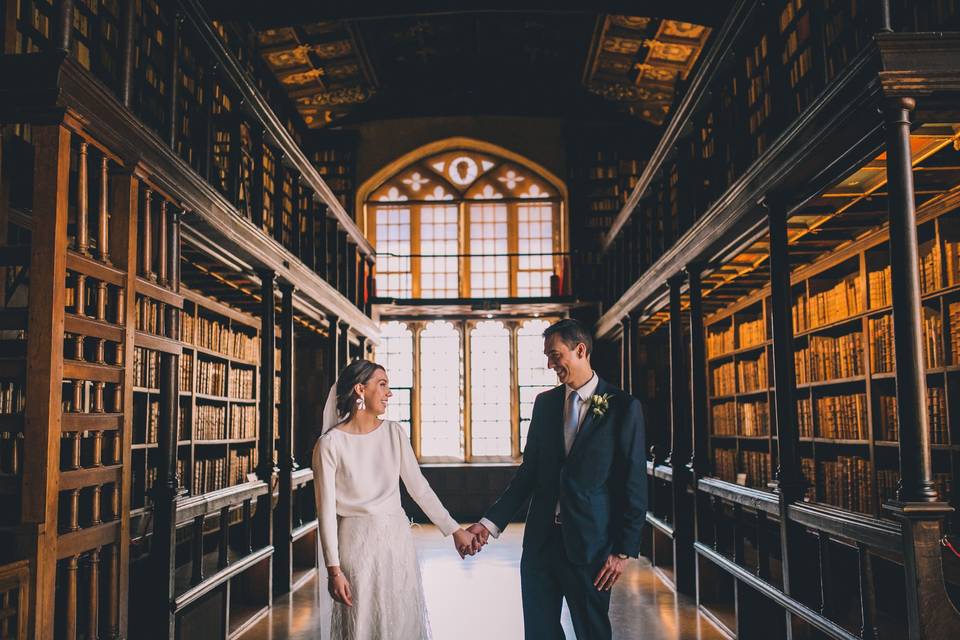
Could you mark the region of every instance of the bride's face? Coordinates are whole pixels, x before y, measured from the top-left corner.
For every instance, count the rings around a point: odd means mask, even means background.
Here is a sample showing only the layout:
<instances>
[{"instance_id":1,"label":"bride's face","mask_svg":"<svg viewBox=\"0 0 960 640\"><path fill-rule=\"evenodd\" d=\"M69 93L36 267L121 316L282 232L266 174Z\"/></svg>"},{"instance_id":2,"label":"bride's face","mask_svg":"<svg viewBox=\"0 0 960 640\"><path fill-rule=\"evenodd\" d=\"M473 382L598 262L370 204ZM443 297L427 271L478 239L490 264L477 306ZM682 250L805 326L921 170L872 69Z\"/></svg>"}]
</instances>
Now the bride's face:
<instances>
[{"instance_id":1,"label":"bride's face","mask_svg":"<svg viewBox=\"0 0 960 640\"><path fill-rule=\"evenodd\" d=\"M367 409L377 415L381 415L386 412L388 401L392 395L386 373L380 369L376 369L373 375L363 388L364 401Z\"/></svg>"}]
</instances>

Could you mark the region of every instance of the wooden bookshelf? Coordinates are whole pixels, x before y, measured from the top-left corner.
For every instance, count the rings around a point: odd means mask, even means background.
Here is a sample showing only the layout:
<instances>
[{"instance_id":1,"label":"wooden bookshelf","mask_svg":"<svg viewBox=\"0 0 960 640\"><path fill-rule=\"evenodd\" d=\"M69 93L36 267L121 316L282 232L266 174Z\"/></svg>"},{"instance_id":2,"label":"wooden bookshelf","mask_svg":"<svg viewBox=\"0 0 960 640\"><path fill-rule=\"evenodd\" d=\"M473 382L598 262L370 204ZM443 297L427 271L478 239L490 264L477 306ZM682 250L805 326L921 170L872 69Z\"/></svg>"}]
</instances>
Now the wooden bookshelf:
<instances>
[{"instance_id":1,"label":"wooden bookshelf","mask_svg":"<svg viewBox=\"0 0 960 640\"><path fill-rule=\"evenodd\" d=\"M899 473L892 317L887 236L882 231L847 249L839 261L830 255L804 269L802 277L792 279L794 354L802 467L811 484L807 499L876 516L884 515L881 502L893 496ZM955 506L960 498L951 491L960 462L960 292L957 288L960 265L960 211L954 210L922 221L918 227L923 298L921 313L933 458L937 485ZM764 452L770 465L775 464L776 430L772 413L767 437L755 440L757 419L746 407L763 400L771 408L775 393L770 376L761 384L747 384L738 367L752 365L753 360L772 357L768 341L746 347L743 342L744 314L767 308L771 301L766 293L753 295L706 319L712 456L717 477L733 481L745 474L751 487L766 488L750 479L759 478L753 452Z\"/></svg>"},{"instance_id":2,"label":"wooden bookshelf","mask_svg":"<svg viewBox=\"0 0 960 640\"><path fill-rule=\"evenodd\" d=\"M354 211L357 184L356 169L358 139L354 131L325 131L314 135L312 140L313 150L310 156L311 162L348 214L353 215Z\"/></svg>"}]
</instances>

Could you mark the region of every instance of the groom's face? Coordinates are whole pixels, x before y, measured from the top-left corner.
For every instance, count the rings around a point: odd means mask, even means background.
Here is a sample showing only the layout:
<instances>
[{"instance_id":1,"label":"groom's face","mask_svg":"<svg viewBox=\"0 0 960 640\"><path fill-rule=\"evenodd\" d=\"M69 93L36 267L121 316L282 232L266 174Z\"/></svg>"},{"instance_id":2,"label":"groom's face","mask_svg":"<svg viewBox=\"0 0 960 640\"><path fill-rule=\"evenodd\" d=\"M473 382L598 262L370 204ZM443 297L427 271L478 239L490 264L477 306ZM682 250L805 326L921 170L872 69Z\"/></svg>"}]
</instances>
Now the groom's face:
<instances>
[{"instance_id":1,"label":"groom's face","mask_svg":"<svg viewBox=\"0 0 960 640\"><path fill-rule=\"evenodd\" d=\"M586 354L586 347L582 342L572 349L557 335L551 335L545 340L544 353L547 358L547 366L555 372L561 384L566 384L573 380L580 380L590 369L590 364Z\"/></svg>"}]
</instances>

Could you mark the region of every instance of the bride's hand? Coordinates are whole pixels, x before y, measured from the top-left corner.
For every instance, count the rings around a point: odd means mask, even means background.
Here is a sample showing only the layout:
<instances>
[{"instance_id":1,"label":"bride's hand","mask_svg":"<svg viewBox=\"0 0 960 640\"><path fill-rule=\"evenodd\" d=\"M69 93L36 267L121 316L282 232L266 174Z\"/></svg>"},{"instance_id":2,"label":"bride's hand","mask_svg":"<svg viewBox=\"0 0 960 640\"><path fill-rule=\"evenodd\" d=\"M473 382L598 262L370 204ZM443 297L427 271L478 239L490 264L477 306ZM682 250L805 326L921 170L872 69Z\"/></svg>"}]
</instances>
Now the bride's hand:
<instances>
[{"instance_id":1,"label":"bride's hand","mask_svg":"<svg viewBox=\"0 0 960 640\"><path fill-rule=\"evenodd\" d=\"M478 540L476 536L463 529L459 529L453 534L455 546L462 559L467 555L474 555L479 552L482 545Z\"/></svg>"},{"instance_id":2,"label":"bride's hand","mask_svg":"<svg viewBox=\"0 0 960 640\"><path fill-rule=\"evenodd\" d=\"M328 589L329 593L334 600L347 606L352 607L352 594L350 585L343 573L341 572L336 575L328 577Z\"/></svg>"}]
</instances>

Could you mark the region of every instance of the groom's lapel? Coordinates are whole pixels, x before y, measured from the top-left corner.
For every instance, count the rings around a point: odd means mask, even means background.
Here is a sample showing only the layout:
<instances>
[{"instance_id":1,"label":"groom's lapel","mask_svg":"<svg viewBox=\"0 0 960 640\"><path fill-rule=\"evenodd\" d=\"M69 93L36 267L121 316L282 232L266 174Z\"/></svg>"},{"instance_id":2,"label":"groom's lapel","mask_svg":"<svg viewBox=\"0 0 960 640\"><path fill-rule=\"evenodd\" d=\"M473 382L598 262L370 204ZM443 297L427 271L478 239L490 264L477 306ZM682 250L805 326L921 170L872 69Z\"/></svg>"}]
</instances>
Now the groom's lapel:
<instances>
[{"instance_id":1,"label":"groom's lapel","mask_svg":"<svg viewBox=\"0 0 960 640\"><path fill-rule=\"evenodd\" d=\"M554 439L555 446L558 447L560 458L562 459L566 456L564 435L563 412L566 389L566 385L559 385L554 392L556 397L547 405L552 414L548 418L548 424L553 424L555 432Z\"/></svg>"},{"instance_id":2,"label":"groom's lapel","mask_svg":"<svg viewBox=\"0 0 960 640\"><path fill-rule=\"evenodd\" d=\"M588 437L592 429L605 418L599 417L593 412L592 407L588 407L587 413L581 426L577 433L568 458L572 459L583 446L583 444ZM601 395L607 392L607 384L603 379L599 379L594 395Z\"/></svg>"}]
</instances>

